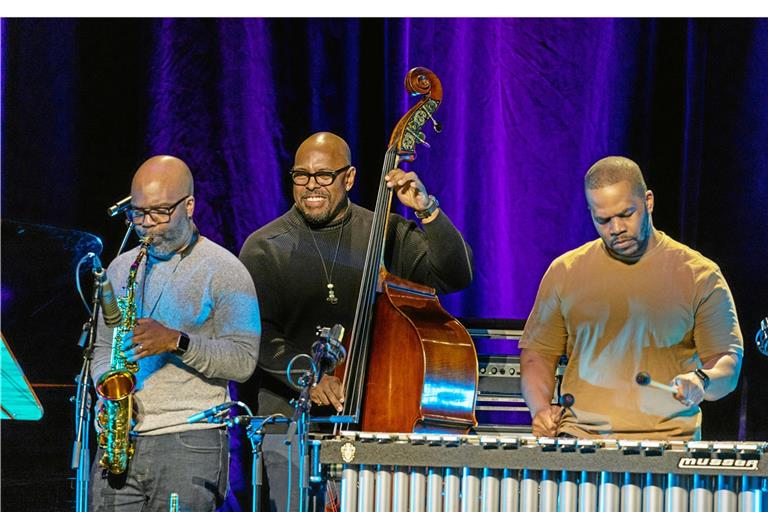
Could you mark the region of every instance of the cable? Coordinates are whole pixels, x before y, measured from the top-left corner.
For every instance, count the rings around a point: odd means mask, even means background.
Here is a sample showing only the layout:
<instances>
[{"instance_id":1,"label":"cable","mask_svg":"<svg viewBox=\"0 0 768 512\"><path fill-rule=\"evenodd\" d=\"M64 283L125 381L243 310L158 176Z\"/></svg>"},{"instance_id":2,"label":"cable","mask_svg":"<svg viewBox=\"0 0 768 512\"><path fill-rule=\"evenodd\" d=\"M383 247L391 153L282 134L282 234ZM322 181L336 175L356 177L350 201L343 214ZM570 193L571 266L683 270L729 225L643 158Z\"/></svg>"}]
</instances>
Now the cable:
<instances>
[{"instance_id":1,"label":"cable","mask_svg":"<svg viewBox=\"0 0 768 512\"><path fill-rule=\"evenodd\" d=\"M319 372L317 366L312 358L308 355L303 353L295 356L291 359L287 366L286 371L286 375L288 380L291 385L301 390L304 386L303 384L294 380L291 374L293 372L292 368L295 363L300 359L305 358L309 360L311 365L312 372L314 376L318 376ZM307 372L301 372L302 378Z\"/></svg>"},{"instance_id":2,"label":"cable","mask_svg":"<svg viewBox=\"0 0 768 512\"><path fill-rule=\"evenodd\" d=\"M236 401L234 405L238 406L242 408L246 411L249 416L253 416L252 410L250 409L248 405L240 401ZM271 415L274 416L278 416L276 415Z\"/></svg>"},{"instance_id":3,"label":"cable","mask_svg":"<svg viewBox=\"0 0 768 512\"><path fill-rule=\"evenodd\" d=\"M82 265L87 259L91 259L96 256L93 252L89 252L81 258L78 263L76 267L76 273L75 277L76 283L76 288L79 295L82 301L89 316L93 315L92 314L92 310L84 296L82 290L80 279L80 269Z\"/></svg>"},{"instance_id":4,"label":"cable","mask_svg":"<svg viewBox=\"0 0 768 512\"><path fill-rule=\"evenodd\" d=\"M338 490L335 482L328 478L327 482L326 495L326 508L330 508L332 512L339 512L339 505L338 501L339 490Z\"/></svg>"}]
</instances>

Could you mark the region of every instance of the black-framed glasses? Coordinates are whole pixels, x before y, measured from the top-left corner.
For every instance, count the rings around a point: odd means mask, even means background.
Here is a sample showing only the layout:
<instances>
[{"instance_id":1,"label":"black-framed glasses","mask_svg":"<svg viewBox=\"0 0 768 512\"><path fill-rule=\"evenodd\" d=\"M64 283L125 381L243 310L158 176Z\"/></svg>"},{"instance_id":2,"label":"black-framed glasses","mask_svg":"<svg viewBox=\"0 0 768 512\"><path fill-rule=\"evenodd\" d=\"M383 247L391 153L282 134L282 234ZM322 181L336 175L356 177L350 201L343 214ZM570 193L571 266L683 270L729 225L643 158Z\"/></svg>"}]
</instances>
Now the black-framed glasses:
<instances>
[{"instance_id":1,"label":"black-framed glasses","mask_svg":"<svg viewBox=\"0 0 768 512\"><path fill-rule=\"evenodd\" d=\"M126 215L129 221L135 224L142 223L145 216L148 216L156 224L161 224L170 222L171 217L176 208L184 201L192 196L187 194L175 203L167 207L138 208L131 205L126 211Z\"/></svg>"},{"instance_id":2,"label":"black-framed glasses","mask_svg":"<svg viewBox=\"0 0 768 512\"><path fill-rule=\"evenodd\" d=\"M314 173L298 170L291 170L290 173L293 184L302 186L309 184L310 178L314 178L316 183L320 186L328 186L332 184L339 175L347 171L352 165L348 164L335 171L321 171Z\"/></svg>"}]
</instances>

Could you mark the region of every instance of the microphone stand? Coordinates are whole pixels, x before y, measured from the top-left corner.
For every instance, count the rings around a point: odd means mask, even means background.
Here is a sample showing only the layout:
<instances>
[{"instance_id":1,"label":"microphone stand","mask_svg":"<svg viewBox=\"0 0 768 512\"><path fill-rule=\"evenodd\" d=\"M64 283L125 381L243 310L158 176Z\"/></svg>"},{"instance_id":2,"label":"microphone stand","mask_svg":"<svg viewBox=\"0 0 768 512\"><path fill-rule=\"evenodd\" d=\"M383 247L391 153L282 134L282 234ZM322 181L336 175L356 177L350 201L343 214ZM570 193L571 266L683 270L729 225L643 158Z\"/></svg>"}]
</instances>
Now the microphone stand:
<instances>
[{"instance_id":1,"label":"microphone stand","mask_svg":"<svg viewBox=\"0 0 768 512\"><path fill-rule=\"evenodd\" d=\"M76 470L76 512L88 512L88 495L90 472L89 430L91 421L91 410L92 400L90 375L100 309L101 290L98 279L94 272L94 280L92 300L91 316L83 326L82 332L78 344L83 350L83 362L80 373L75 379L77 384L76 395L70 399L75 405L75 429L76 433L72 451L71 468ZM121 254L134 227L133 222L128 222L128 227L117 254Z\"/></svg>"},{"instance_id":2,"label":"microphone stand","mask_svg":"<svg viewBox=\"0 0 768 512\"><path fill-rule=\"evenodd\" d=\"M128 239L134 228L135 224L131 221L126 221L127 229L117 253L116 257L120 255L123 251L127 243Z\"/></svg>"},{"instance_id":3,"label":"microphone stand","mask_svg":"<svg viewBox=\"0 0 768 512\"><path fill-rule=\"evenodd\" d=\"M309 435L311 402L310 397L310 389L321 379L325 362L325 368L329 371L339 364L345 357L346 353L340 343L345 329L340 324L336 324L333 329L325 328L318 328L318 334L322 339L317 341L313 346L312 366L299 378L298 383L302 389L298 399L292 401L295 410L293 420L296 424L297 428L299 464L299 483L300 487L298 512L304 512L308 511L310 490L310 479L309 472L310 464ZM291 428L286 438L286 443L290 445Z\"/></svg>"},{"instance_id":4,"label":"microphone stand","mask_svg":"<svg viewBox=\"0 0 768 512\"><path fill-rule=\"evenodd\" d=\"M224 424L229 430L236 425L247 424L246 429L247 436L251 444L253 457L251 476L252 498L252 512L260 511L260 501L263 484L263 474L262 443L265 432L264 427L269 424L290 423L291 420L280 414L276 414L268 416L253 416L249 407L244 402L232 402L229 408L221 410L211 417L203 417L197 418L193 416L187 421L194 423L201 421L212 423ZM248 414L231 417L227 417L230 407L239 406L246 410Z\"/></svg>"},{"instance_id":5,"label":"microphone stand","mask_svg":"<svg viewBox=\"0 0 768 512\"><path fill-rule=\"evenodd\" d=\"M94 274L94 280L91 317L84 325L78 345L83 348L83 362L80 373L76 378L77 386L76 396L71 398L75 405L75 422L76 434L72 452L71 468L76 470L76 512L87 512L90 465L89 444L89 432L91 409L91 395L90 391L91 383L90 375L94 344L96 338L98 317L100 309L100 287L97 282L98 278Z\"/></svg>"},{"instance_id":6,"label":"microphone stand","mask_svg":"<svg viewBox=\"0 0 768 512\"><path fill-rule=\"evenodd\" d=\"M292 401L295 409L293 420L296 424L297 428L299 467L299 506L298 511L303 512L307 511L309 496L309 480L308 473L309 463L308 438L310 419L310 411L311 407L310 392L311 387L319 380L318 376L321 358L318 357L319 349L313 359L314 364L311 371L307 371L298 381L303 386L299 398ZM285 442L290 443L290 430Z\"/></svg>"},{"instance_id":7,"label":"microphone stand","mask_svg":"<svg viewBox=\"0 0 768 512\"><path fill-rule=\"evenodd\" d=\"M263 457L262 446L265 432L264 427L269 424L290 423L289 419L281 415L272 415L267 417L247 416L239 416L234 419L234 424L239 424L247 422L246 432L252 448L252 467L251 476L252 498L252 512L257 512L261 510L261 498L263 487Z\"/></svg>"}]
</instances>

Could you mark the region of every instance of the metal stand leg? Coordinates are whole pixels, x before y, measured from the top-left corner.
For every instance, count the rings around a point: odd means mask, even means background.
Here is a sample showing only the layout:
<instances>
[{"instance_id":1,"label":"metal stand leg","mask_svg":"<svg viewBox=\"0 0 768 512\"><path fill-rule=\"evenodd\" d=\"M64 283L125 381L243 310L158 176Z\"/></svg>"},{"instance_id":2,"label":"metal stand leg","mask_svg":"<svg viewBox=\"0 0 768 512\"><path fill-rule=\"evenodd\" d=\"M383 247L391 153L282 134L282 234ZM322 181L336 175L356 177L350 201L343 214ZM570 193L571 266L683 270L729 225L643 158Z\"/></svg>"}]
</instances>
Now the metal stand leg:
<instances>
[{"instance_id":1,"label":"metal stand leg","mask_svg":"<svg viewBox=\"0 0 768 512\"><path fill-rule=\"evenodd\" d=\"M83 362L80 373L76 378L77 386L76 396L71 399L75 406L75 439L73 446L71 461L71 468L76 470L76 512L87 512L88 506L88 493L90 473L89 435L91 412L90 374L93 350L97 332L97 325L100 308L100 290L98 279L94 272L94 280L91 313L90 317L83 327L83 332L78 343L83 349ZM86 257L95 257L91 252Z\"/></svg>"},{"instance_id":2,"label":"metal stand leg","mask_svg":"<svg viewBox=\"0 0 768 512\"><path fill-rule=\"evenodd\" d=\"M299 470L299 512L306 512L311 509L309 500L310 492L310 457L309 434L311 401L310 396L310 388L319 381L324 371L330 371L347 355L341 343L345 329L338 323L332 328L319 328L318 335L322 338L313 345L313 358L303 354L297 356L290 362L286 371L288 377L292 382L291 371L293 363L299 358L305 357L311 360L311 369L305 372L298 380L297 384L302 390L298 398L292 401L295 410L293 419L296 423L298 442ZM293 431L292 427L289 431L289 438Z\"/></svg>"},{"instance_id":3,"label":"metal stand leg","mask_svg":"<svg viewBox=\"0 0 768 512\"><path fill-rule=\"evenodd\" d=\"M252 422L248 425L247 433L252 449L252 468L251 475L252 497L252 511L256 512L260 511L261 505L260 501L262 493L263 483L263 462L262 443L264 435L263 427L263 423L256 423Z\"/></svg>"},{"instance_id":4,"label":"metal stand leg","mask_svg":"<svg viewBox=\"0 0 768 512\"><path fill-rule=\"evenodd\" d=\"M76 512L87 512L88 508L88 500L90 473L90 453L89 448L90 420L91 416L90 411L91 405L90 395L86 390L86 400L84 417L81 422L83 424L79 443L77 440L73 449L73 467L76 471Z\"/></svg>"}]
</instances>

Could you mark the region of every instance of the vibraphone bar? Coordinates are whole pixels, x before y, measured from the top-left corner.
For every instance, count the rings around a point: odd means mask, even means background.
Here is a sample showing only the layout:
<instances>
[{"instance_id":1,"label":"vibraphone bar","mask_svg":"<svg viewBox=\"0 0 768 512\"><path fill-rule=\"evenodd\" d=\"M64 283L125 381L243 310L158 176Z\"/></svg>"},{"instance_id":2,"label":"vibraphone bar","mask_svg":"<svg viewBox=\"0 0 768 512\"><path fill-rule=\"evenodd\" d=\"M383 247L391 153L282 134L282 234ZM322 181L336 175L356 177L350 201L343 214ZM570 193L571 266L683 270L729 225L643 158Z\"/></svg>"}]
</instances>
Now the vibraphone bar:
<instances>
[{"instance_id":1,"label":"vibraphone bar","mask_svg":"<svg viewBox=\"0 0 768 512\"><path fill-rule=\"evenodd\" d=\"M341 512L397 511L422 512L688 512L764 512L768 507L768 442L706 442L555 439L530 436L476 436L358 433L320 441L320 463L326 468L341 465Z\"/></svg>"}]
</instances>

